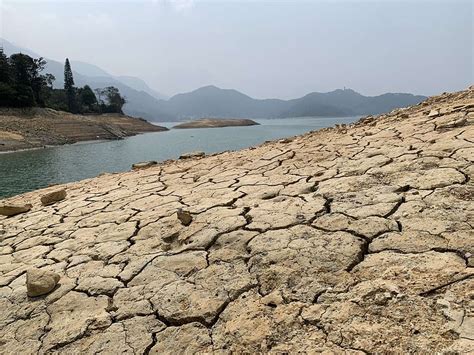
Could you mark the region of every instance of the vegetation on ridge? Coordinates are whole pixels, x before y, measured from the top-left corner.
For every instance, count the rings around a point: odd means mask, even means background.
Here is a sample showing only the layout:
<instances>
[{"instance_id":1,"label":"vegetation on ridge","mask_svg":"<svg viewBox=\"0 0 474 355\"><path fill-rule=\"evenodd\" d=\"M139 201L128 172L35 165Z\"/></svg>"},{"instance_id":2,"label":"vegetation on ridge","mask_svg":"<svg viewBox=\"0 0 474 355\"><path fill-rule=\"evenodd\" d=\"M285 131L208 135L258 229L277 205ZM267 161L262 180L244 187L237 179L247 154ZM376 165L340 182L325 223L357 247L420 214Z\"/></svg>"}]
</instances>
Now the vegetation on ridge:
<instances>
[{"instance_id":1,"label":"vegetation on ridge","mask_svg":"<svg viewBox=\"0 0 474 355\"><path fill-rule=\"evenodd\" d=\"M64 69L64 89L53 89L54 75L47 73L42 73L47 63L42 57L33 58L28 55L20 53L12 54L9 58L0 47L0 106L7 107L46 107L76 113L123 113L122 108L126 101L117 88L111 86L93 91L88 85L79 88L75 87L71 65L66 57Z\"/></svg>"}]
</instances>

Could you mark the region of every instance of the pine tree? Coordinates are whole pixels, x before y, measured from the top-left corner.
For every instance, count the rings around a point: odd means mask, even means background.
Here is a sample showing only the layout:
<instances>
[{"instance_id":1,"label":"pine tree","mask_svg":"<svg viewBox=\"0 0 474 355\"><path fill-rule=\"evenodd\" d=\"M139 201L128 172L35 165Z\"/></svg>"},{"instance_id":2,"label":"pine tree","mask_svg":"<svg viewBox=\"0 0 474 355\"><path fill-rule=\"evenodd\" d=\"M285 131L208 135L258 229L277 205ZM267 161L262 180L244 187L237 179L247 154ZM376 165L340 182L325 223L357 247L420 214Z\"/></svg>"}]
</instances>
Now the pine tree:
<instances>
[{"instance_id":1,"label":"pine tree","mask_svg":"<svg viewBox=\"0 0 474 355\"><path fill-rule=\"evenodd\" d=\"M69 112L75 112L76 105L75 94L74 82L73 75L69 60L67 57L65 61L64 72L64 89L66 93L68 108Z\"/></svg>"}]
</instances>

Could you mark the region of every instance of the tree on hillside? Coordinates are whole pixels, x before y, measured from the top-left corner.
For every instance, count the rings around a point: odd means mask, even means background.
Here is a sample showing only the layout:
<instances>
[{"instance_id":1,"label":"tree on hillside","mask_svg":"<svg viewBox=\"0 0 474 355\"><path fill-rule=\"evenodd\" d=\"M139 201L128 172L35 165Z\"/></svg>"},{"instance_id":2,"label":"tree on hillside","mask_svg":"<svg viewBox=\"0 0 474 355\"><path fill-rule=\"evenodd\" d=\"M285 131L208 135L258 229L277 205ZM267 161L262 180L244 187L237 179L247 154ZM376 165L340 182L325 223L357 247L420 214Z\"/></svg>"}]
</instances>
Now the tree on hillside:
<instances>
[{"instance_id":1,"label":"tree on hillside","mask_svg":"<svg viewBox=\"0 0 474 355\"><path fill-rule=\"evenodd\" d=\"M98 102L96 97L92 89L87 85L86 84L83 88L79 89L79 98L81 105L81 111L90 112L98 111L97 110L97 104Z\"/></svg>"},{"instance_id":2,"label":"tree on hillside","mask_svg":"<svg viewBox=\"0 0 474 355\"><path fill-rule=\"evenodd\" d=\"M12 81L13 79L12 87L17 92L12 106L25 107L36 106L35 94L32 87L32 73L34 70L34 63L33 58L24 54L18 53L10 56L9 60L12 73Z\"/></svg>"},{"instance_id":3,"label":"tree on hillside","mask_svg":"<svg viewBox=\"0 0 474 355\"><path fill-rule=\"evenodd\" d=\"M101 88L95 88L94 91L100 105L105 105L104 100L106 98L105 95L105 89Z\"/></svg>"},{"instance_id":4,"label":"tree on hillside","mask_svg":"<svg viewBox=\"0 0 474 355\"><path fill-rule=\"evenodd\" d=\"M4 53L3 48L0 48L0 106L10 106L14 101L16 97L16 92L12 86L12 74L8 58Z\"/></svg>"},{"instance_id":5,"label":"tree on hillside","mask_svg":"<svg viewBox=\"0 0 474 355\"><path fill-rule=\"evenodd\" d=\"M45 59L41 57L36 59L32 59L30 70L30 79L31 85L35 98L36 103L41 106L45 106L45 88L47 87L49 78L41 74L44 69L46 65Z\"/></svg>"},{"instance_id":6,"label":"tree on hillside","mask_svg":"<svg viewBox=\"0 0 474 355\"><path fill-rule=\"evenodd\" d=\"M56 79L56 77L52 74L48 73L44 75L46 85L47 85L50 90L54 89L53 86L53 84Z\"/></svg>"},{"instance_id":7,"label":"tree on hillside","mask_svg":"<svg viewBox=\"0 0 474 355\"><path fill-rule=\"evenodd\" d=\"M123 113L122 108L126 101L121 95L118 89L112 86L96 90L97 98L91 87L86 85L82 88L76 88L70 63L66 57L64 69L64 89L54 89L53 84L55 77L50 74L42 74L47 64L43 58L34 58L21 53L13 54L9 57L5 55L2 48L0 48L0 106L13 107L27 107L42 106L64 111L75 113Z\"/></svg>"},{"instance_id":8,"label":"tree on hillside","mask_svg":"<svg viewBox=\"0 0 474 355\"><path fill-rule=\"evenodd\" d=\"M64 88L66 95L67 99L68 109L71 112L75 112L76 110L75 89L74 86L75 85L72 71L69 60L67 57L65 61L64 72Z\"/></svg>"},{"instance_id":9,"label":"tree on hillside","mask_svg":"<svg viewBox=\"0 0 474 355\"><path fill-rule=\"evenodd\" d=\"M96 89L95 91L99 100L100 108L101 112L106 113L123 113L122 109L124 104L126 103L126 99L121 95L118 88L111 86L101 89Z\"/></svg>"},{"instance_id":10,"label":"tree on hillside","mask_svg":"<svg viewBox=\"0 0 474 355\"><path fill-rule=\"evenodd\" d=\"M4 49L0 47L0 82L5 83L10 83L11 81L11 72L8 60L8 58L5 54L3 50Z\"/></svg>"},{"instance_id":11,"label":"tree on hillside","mask_svg":"<svg viewBox=\"0 0 474 355\"><path fill-rule=\"evenodd\" d=\"M105 94L107 98L107 100L112 111L113 112L119 113L123 113L122 109L126 101L124 97L122 97L118 89L112 86L105 88Z\"/></svg>"},{"instance_id":12,"label":"tree on hillside","mask_svg":"<svg viewBox=\"0 0 474 355\"><path fill-rule=\"evenodd\" d=\"M48 83L55 78L49 74L43 75L42 72L45 68L46 62L42 57L35 59L27 55L21 53L13 54L9 58L4 54L2 49L0 52L0 105L5 106L21 107L40 106L45 106L45 101L48 94Z\"/></svg>"}]
</instances>

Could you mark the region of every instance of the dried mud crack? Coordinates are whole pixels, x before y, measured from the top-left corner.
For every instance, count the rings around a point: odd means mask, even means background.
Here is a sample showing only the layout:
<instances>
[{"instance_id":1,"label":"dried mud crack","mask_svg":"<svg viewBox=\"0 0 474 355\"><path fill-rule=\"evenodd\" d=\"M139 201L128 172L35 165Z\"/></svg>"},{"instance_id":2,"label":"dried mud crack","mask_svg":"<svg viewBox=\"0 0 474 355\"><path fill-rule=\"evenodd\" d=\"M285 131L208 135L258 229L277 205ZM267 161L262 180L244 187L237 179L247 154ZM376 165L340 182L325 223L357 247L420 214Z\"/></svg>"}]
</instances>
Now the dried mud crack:
<instances>
[{"instance_id":1,"label":"dried mud crack","mask_svg":"<svg viewBox=\"0 0 474 355\"><path fill-rule=\"evenodd\" d=\"M474 88L465 91L433 97L421 104L375 117L366 117L357 123L314 132L236 152L163 163L144 169L99 177L65 185L67 198L50 206L41 206L40 197L59 188L53 187L2 200L1 204L33 204L30 211L11 217L0 217L0 354L87 353L268 353L308 352L347 353L469 353L474 347L474 164ZM56 288L46 295L30 299L26 293L26 271L34 267L55 272L62 276ZM177 217L178 209L193 217L188 225L183 225Z\"/></svg>"}]
</instances>

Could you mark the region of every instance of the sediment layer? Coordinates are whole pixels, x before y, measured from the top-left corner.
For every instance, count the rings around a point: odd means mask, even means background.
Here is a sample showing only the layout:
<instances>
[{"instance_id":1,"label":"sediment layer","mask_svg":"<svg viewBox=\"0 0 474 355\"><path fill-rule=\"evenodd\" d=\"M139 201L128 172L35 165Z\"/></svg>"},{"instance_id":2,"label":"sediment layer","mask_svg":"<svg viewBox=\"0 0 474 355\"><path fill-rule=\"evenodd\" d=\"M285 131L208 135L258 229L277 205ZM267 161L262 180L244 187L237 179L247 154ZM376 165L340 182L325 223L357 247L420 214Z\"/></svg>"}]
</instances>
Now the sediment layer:
<instances>
[{"instance_id":1,"label":"sediment layer","mask_svg":"<svg viewBox=\"0 0 474 355\"><path fill-rule=\"evenodd\" d=\"M377 117L368 117L355 124L323 130L245 150L158 164L146 169L100 177L20 195L0 203L32 203L31 211L12 217L0 217L0 348L2 353L202 353L259 352L398 353L470 352L474 347L474 184L474 90L434 97L421 104ZM28 298L25 272L33 267L60 274L59 285L46 296ZM67 199L47 207L41 206L40 197L59 188L67 188Z\"/></svg>"}]
</instances>

